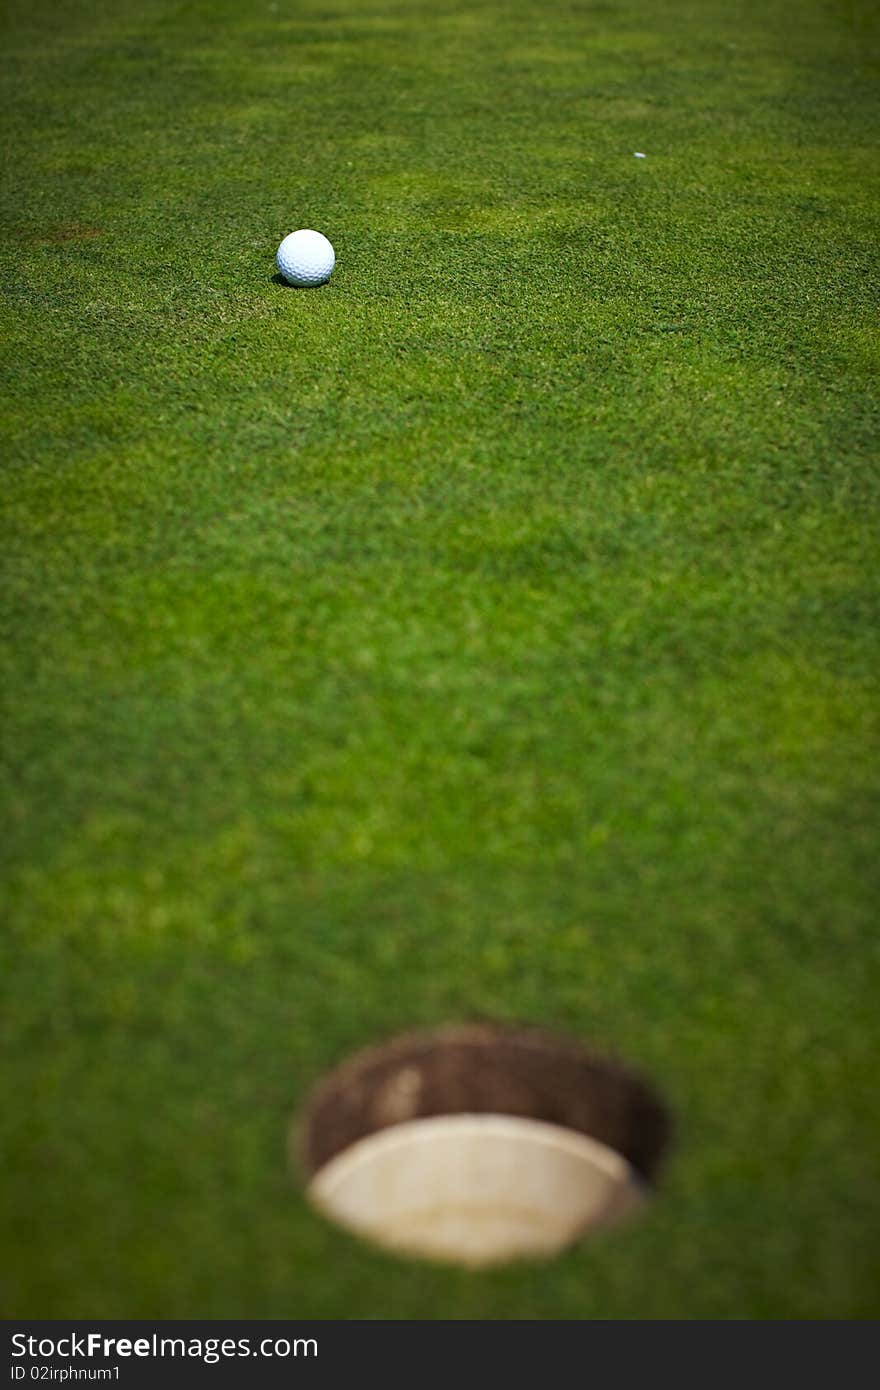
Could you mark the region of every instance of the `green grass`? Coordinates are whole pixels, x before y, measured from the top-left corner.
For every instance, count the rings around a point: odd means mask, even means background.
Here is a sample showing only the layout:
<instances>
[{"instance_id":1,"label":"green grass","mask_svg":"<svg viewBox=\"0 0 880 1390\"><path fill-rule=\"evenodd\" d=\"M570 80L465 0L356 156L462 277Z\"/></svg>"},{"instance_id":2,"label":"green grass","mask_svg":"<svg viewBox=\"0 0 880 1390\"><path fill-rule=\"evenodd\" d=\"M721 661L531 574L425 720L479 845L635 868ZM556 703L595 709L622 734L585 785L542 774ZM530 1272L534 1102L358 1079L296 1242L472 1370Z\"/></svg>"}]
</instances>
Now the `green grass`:
<instances>
[{"instance_id":1,"label":"green grass","mask_svg":"<svg viewBox=\"0 0 880 1390\"><path fill-rule=\"evenodd\" d=\"M839 1317L880 1313L878 814L877 89L880 37L868 0L647 0L549 5L506 1L8 0L2 37L4 314L2 610L5 800L2 992L3 1307L8 1316L432 1318ZM472 1017L535 1021L624 1054L655 1078L678 1117L678 1142L661 1197L645 1219L553 1263L478 1276L395 1263L330 1230L308 1211L285 1166L285 1126L312 1082L347 1051L407 1027ZM327 232L339 257L328 287L297 293L273 281L276 243L300 224Z\"/></svg>"}]
</instances>

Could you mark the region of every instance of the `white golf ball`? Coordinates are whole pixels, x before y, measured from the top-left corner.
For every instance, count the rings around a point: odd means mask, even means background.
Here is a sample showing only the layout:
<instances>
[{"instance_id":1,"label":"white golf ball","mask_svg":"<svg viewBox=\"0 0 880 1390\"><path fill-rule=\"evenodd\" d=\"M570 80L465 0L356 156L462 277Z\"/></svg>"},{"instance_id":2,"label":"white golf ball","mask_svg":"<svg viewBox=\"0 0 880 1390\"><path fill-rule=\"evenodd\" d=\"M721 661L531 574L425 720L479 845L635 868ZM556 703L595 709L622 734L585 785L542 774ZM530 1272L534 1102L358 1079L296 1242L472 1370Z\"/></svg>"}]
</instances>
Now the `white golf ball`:
<instances>
[{"instance_id":1,"label":"white golf ball","mask_svg":"<svg viewBox=\"0 0 880 1390\"><path fill-rule=\"evenodd\" d=\"M309 229L300 229L288 235L282 240L276 255L276 261L280 274L291 284L298 287L310 287L323 284L328 280L335 264L335 252L329 240L319 232Z\"/></svg>"}]
</instances>

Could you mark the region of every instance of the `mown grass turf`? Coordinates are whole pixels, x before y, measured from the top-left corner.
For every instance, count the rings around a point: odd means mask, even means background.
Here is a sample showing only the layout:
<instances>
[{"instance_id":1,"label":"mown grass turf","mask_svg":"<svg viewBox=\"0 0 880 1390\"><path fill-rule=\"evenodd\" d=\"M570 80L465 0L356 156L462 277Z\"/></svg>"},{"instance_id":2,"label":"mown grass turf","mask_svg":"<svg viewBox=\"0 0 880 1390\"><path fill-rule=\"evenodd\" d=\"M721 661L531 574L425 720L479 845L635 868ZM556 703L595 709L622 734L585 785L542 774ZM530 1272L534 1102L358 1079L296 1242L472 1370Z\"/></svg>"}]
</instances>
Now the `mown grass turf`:
<instances>
[{"instance_id":1,"label":"mown grass turf","mask_svg":"<svg viewBox=\"0 0 880 1390\"><path fill-rule=\"evenodd\" d=\"M624 1317L855 1317L880 1311L877 864L876 209L878 32L866 3L680 0L585 4L253 0L11 0L4 8L4 603L6 781L3 1102L4 1309L15 1316ZM479 1276L396 1264L331 1231L307 1210L285 1168L286 1123L313 1080L349 1050L405 1027L476 1016L536 1021L621 1052L657 1080L678 1116L679 1140L662 1198L646 1219L554 1263ZM276 243L300 224L330 235L339 261L326 289L296 293L273 280Z\"/></svg>"}]
</instances>

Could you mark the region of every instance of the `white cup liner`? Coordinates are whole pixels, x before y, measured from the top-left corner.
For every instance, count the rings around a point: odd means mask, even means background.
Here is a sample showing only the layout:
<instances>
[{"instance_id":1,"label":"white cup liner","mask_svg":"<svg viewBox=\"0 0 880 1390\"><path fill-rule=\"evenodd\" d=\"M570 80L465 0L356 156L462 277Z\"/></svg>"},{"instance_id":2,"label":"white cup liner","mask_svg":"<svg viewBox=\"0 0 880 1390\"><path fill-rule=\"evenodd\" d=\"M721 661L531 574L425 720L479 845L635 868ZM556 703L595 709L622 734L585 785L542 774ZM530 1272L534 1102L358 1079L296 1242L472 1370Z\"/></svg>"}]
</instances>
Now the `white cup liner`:
<instances>
[{"instance_id":1,"label":"white cup liner","mask_svg":"<svg viewBox=\"0 0 880 1390\"><path fill-rule=\"evenodd\" d=\"M307 1190L310 1202L333 1222L379 1245L410 1256L476 1267L556 1254L588 1232L614 1224L646 1203L648 1190L631 1165L619 1153L581 1133L539 1120L489 1113L424 1117L375 1131L334 1156L313 1175Z\"/></svg>"}]
</instances>

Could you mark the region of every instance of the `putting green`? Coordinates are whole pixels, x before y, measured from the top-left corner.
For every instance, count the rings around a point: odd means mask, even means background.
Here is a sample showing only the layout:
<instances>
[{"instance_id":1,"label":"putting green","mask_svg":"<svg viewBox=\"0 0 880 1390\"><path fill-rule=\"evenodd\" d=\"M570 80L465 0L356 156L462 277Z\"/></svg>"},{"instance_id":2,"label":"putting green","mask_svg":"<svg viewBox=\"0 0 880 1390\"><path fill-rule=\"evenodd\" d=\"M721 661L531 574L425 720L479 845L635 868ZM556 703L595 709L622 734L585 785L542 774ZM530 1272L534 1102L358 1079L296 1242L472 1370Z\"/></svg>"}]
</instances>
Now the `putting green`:
<instances>
[{"instance_id":1,"label":"putting green","mask_svg":"<svg viewBox=\"0 0 880 1390\"><path fill-rule=\"evenodd\" d=\"M860 1317L880 1312L878 884L877 24L869 1L773 0L535 4L388 0L7 0L2 24L4 334L2 591L4 794L0 1140L4 1308L7 1316L431 1318ZM655 1080L679 1121L663 1194L645 1217L555 1262L480 1275L395 1263L322 1224L284 1167L287 1120L318 1076L348 1052L404 1029L475 1017L534 1022L618 1051ZM299 225L324 231L338 253L333 280L319 291L286 290L273 279L277 243Z\"/></svg>"}]
</instances>

